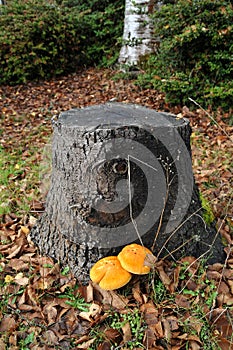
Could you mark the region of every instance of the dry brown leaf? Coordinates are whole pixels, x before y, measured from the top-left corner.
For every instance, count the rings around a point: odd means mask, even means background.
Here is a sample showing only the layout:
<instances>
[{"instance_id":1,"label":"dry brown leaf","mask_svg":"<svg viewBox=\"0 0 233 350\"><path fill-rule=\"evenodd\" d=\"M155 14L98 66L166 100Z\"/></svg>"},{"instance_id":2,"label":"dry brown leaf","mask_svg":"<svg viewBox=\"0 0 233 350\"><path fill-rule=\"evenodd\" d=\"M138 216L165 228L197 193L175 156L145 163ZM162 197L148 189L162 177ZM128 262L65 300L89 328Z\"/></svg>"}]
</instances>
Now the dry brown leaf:
<instances>
[{"instance_id":1,"label":"dry brown leaf","mask_svg":"<svg viewBox=\"0 0 233 350\"><path fill-rule=\"evenodd\" d=\"M177 296L176 294L175 300L176 304L180 307L185 309L189 309L190 307L190 303L188 299L184 296L182 294L178 294Z\"/></svg>"},{"instance_id":2,"label":"dry brown leaf","mask_svg":"<svg viewBox=\"0 0 233 350\"><path fill-rule=\"evenodd\" d=\"M72 334L78 325L79 325L80 321L78 317L78 311L76 309L72 308L70 308L67 312L64 317L65 324L67 329L67 334Z\"/></svg>"},{"instance_id":3,"label":"dry brown leaf","mask_svg":"<svg viewBox=\"0 0 233 350\"><path fill-rule=\"evenodd\" d=\"M217 341L218 341L218 344L221 349L222 350L233 350L233 342L230 341L220 336L219 337Z\"/></svg>"},{"instance_id":4,"label":"dry brown leaf","mask_svg":"<svg viewBox=\"0 0 233 350\"><path fill-rule=\"evenodd\" d=\"M116 344L116 343L119 344L119 343L122 339L122 335L121 334L118 330L110 328L107 328L104 332L104 334L106 338L107 339L112 342Z\"/></svg>"},{"instance_id":5,"label":"dry brown leaf","mask_svg":"<svg viewBox=\"0 0 233 350\"><path fill-rule=\"evenodd\" d=\"M81 344L79 344L77 345L77 349L83 349L87 350L95 341L95 339L91 339L87 341L86 341Z\"/></svg>"},{"instance_id":6,"label":"dry brown leaf","mask_svg":"<svg viewBox=\"0 0 233 350\"><path fill-rule=\"evenodd\" d=\"M27 294L31 303L33 304L31 305L38 305L38 295L36 293L34 288L30 285L28 285L27 290Z\"/></svg>"},{"instance_id":7,"label":"dry brown leaf","mask_svg":"<svg viewBox=\"0 0 233 350\"><path fill-rule=\"evenodd\" d=\"M164 333L162 325L162 323L163 322L159 321L155 324L153 324L153 328L153 329L155 333L156 337L160 339L160 338L164 338ZM152 328L151 329L152 326L150 326L151 330Z\"/></svg>"},{"instance_id":8,"label":"dry brown leaf","mask_svg":"<svg viewBox=\"0 0 233 350\"><path fill-rule=\"evenodd\" d=\"M233 325L231 322L232 317L233 315L229 315L227 309L223 309L219 308L220 309L214 309L212 313L213 323L221 336L225 338L231 337L233 333Z\"/></svg>"},{"instance_id":9,"label":"dry brown leaf","mask_svg":"<svg viewBox=\"0 0 233 350\"><path fill-rule=\"evenodd\" d=\"M89 303L93 301L93 287L90 283L88 286L87 285L85 289L86 293L85 294L81 293L85 299L86 302Z\"/></svg>"},{"instance_id":10,"label":"dry brown leaf","mask_svg":"<svg viewBox=\"0 0 233 350\"><path fill-rule=\"evenodd\" d=\"M6 347L5 340L0 337L0 349L5 350L6 350Z\"/></svg>"},{"instance_id":11,"label":"dry brown leaf","mask_svg":"<svg viewBox=\"0 0 233 350\"><path fill-rule=\"evenodd\" d=\"M29 278L24 276L22 272L21 272L17 274L14 279L15 283L22 286L26 286L29 282Z\"/></svg>"},{"instance_id":12,"label":"dry brown leaf","mask_svg":"<svg viewBox=\"0 0 233 350\"><path fill-rule=\"evenodd\" d=\"M143 314L145 320L148 325L152 325L157 323L158 321L159 313L158 308L156 308L154 304L151 302L150 302L143 304L140 308L140 310Z\"/></svg>"},{"instance_id":13,"label":"dry brown leaf","mask_svg":"<svg viewBox=\"0 0 233 350\"><path fill-rule=\"evenodd\" d=\"M59 345L59 340L58 338L52 330L47 330L43 333L42 338L42 339L45 344L49 344L51 346L56 347L54 346Z\"/></svg>"},{"instance_id":14,"label":"dry brown leaf","mask_svg":"<svg viewBox=\"0 0 233 350\"><path fill-rule=\"evenodd\" d=\"M111 350L111 343L107 340L105 341L97 347L97 350Z\"/></svg>"},{"instance_id":15,"label":"dry brown leaf","mask_svg":"<svg viewBox=\"0 0 233 350\"><path fill-rule=\"evenodd\" d=\"M156 270L159 274L159 276L165 287L165 288L171 292L170 289L170 285L171 287L172 282L169 277L164 270L164 266L163 266L162 262L160 262L154 266Z\"/></svg>"},{"instance_id":16,"label":"dry brown leaf","mask_svg":"<svg viewBox=\"0 0 233 350\"><path fill-rule=\"evenodd\" d=\"M17 255L20 251L22 248L22 244L20 245L15 245L12 247L7 251L8 255L7 258L10 259L16 256L17 256Z\"/></svg>"},{"instance_id":17,"label":"dry brown leaf","mask_svg":"<svg viewBox=\"0 0 233 350\"><path fill-rule=\"evenodd\" d=\"M218 292L219 294L224 293L222 294L230 293L230 291L229 287L227 283L223 281L221 281L218 287Z\"/></svg>"},{"instance_id":18,"label":"dry brown leaf","mask_svg":"<svg viewBox=\"0 0 233 350\"><path fill-rule=\"evenodd\" d=\"M169 321L165 318L163 318L162 321L162 323L164 331L164 338L168 341L166 342L170 343L171 337L172 336L171 333L171 329Z\"/></svg>"},{"instance_id":19,"label":"dry brown leaf","mask_svg":"<svg viewBox=\"0 0 233 350\"><path fill-rule=\"evenodd\" d=\"M140 281L137 281L134 285L132 289L133 296L134 298L139 304L140 305L144 303L146 303L147 296L142 293L140 289Z\"/></svg>"},{"instance_id":20,"label":"dry brown leaf","mask_svg":"<svg viewBox=\"0 0 233 350\"><path fill-rule=\"evenodd\" d=\"M189 343L189 349L192 350L201 350L202 346L201 348L201 345L194 340L190 340Z\"/></svg>"},{"instance_id":21,"label":"dry brown leaf","mask_svg":"<svg viewBox=\"0 0 233 350\"><path fill-rule=\"evenodd\" d=\"M186 322L188 322L189 326L196 331L197 335L199 335L201 330L203 326L203 324L202 320L197 318L198 317L193 317L191 314L187 319L186 317Z\"/></svg>"},{"instance_id":22,"label":"dry brown leaf","mask_svg":"<svg viewBox=\"0 0 233 350\"><path fill-rule=\"evenodd\" d=\"M9 266L15 270L18 271L27 271L29 267L29 264L22 261L22 259L17 259L16 257L15 259L11 259L9 262L8 266Z\"/></svg>"},{"instance_id":23,"label":"dry brown leaf","mask_svg":"<svg viewBox=\"0 0 233 350\"><path fill-rule=\"evenodd\" d=\"M60 283L61 285L60 290L63 294L67 288L74 288L77 282L73 276L72 277L66 276L64 276L60 275ZM89 301L87 301L86 297L85 296L85 294L81 293L85 298L86 303L87 302L90 302L94 300L93 299Z\"/></svg>"},{"instance_id":24,"label":"dry brown leaf","mask_svg":"<svg viewBox=\"0 0 233 350\"><path fill-rule=\"evenodd\" d=\"M155 265L155 264L157 261L158 260L157 257L156 257L152 254L147 254L145 259L144 261L144 265L147 266L151 267L152 269Z\"/></svg>"},{"instance_id":25,"label":"dry brown leaf","mask_svg":"<svg viewBox=\"0 0 233 350\"><path fill-rule=\"evenodd\" d=\"M30 311L30 312L32 311L41 312L41 310L39 306L29 305L25 303L21 305L19 305L18 309L19 307L19 310L27 312Z\"/></svg>"},{"instance_id":26,"label":"dry brown leaf","mask_svg":"<svg viewBox=\"0 0 233 350\"><path fill-rule=\"evenodd\" d=\"M48 325L52 324L56 321L57 315L58 314L57 310L55 306L56 304L54 305L53 303L49 303L45 305L43 309L43 314L47 316L48 324Z\"/></svg>"},{"instance_id":27,"label":"dry brown leaf","mask_svg":"<svg viewBox=\"0 0 233 350\"><path fill-rule=\"evenodd\" d=\"M21 296L17 299L17 305L19 306L25 303L26 301L27 296L27 292L25 289Z\"/></svg>"},{"instance_id":28,"label":"dry brown leaf","mask_svg":"<svg viewBox=\"0 0 233 350\"><path fill-rule=\"evenodd\" d=\"M86 312L84 311L79 313L79 317L86 320L90 322L94 320L95 318L101 314L102 308L100 305L93 303L92 303L89 309L90 310Z\"/></svg>"},{"instance_id":29,"label":"dry brown leaf","mask_svg":"<svg viewBox=\"0 0 233 350\"><path fill-rule=\"evenodd\" d=\"M221 273L217 271L212 270L214 271L209 270L211 271L207 271L207 278L210 280L214 280L218 281L221 280L222 276L222 273Z\"/></svg>"},{"instance_id":30,"label":"dry brown leaf","mask_svg":"<svg viewBox=\"0 0 233 350\"><path fill-rule=\"evenodd\" d=\"M147 347L145 348L151 349L152 347L155 343L157 338L156 338L154 330L149 326L145 331L143 344L145 344L143 345Z\"/></svg>"},{"instance_id":31,"label":"dry brown leaf","mask_svg":"<svg viewBox=\"0 0 233 350\"><path fill-rule=\"evenodd\" d=\"M179 329L179 325L178 318L176 316L170 315L172 316L167 316L166 319L169 323L169 324L171 331L177 330Z\"/></svg>"},{"instance_id":32,"label":"dry brown leaf","mask_svg":"<svg viewBox=\"0 0 233 350\"><path fill-rule=\"evenodd\" d=\"M233 280L228 280L228 282L227 282L230 288L230 291L233 297Z\"/></svg>"},{"instance_id":33,"label":"dry brown leaf","mask_svg":"<svg viewBox=\"0 0 233 350\"><path fill-rule=\"evenodd\" d=\"M130 324L128 321L127 323L126 323L122 326L123 338L123 342L126 343L132 339L132 336Z\"/></svg>"},{"instance_id":34,"label":"dry brown leaf","mask_svg":"<svg viewBox=\"0 0 233 350\"><path fill-rule=\"evenodd\" d=\"M11 316L7 316L3 318L0 323L0 332L13 332L15 330L16 326L16 322L14 317Z\"/></svg>"},{"instance_id":35,"label":"dry brown leaf","mask_svg":"<svg viewBox=\"0 0 233 350\"><path fill-rule=\"evenodd\" d=\"M50 288L53 284L55 280L54 276L47 275L46 277L42 276L39 280L35 281L32 285L35 290L37 289L41 290L45 290Z\"/></svg>"},{"instance_id":36,"label":"dry brown leaf","mask_svg":"<svg viewBox=\"0 0 233 350\"><path fill-rule=\"evenodd\" d=\"M98 284L92 283L94 290L98 291L102 296L102 303L105 304L110 305L115 308L119 310L125 308L129 301L128 299L118 294L114 291L107 291L100 288Z\"/></svg>"}]
</instances>

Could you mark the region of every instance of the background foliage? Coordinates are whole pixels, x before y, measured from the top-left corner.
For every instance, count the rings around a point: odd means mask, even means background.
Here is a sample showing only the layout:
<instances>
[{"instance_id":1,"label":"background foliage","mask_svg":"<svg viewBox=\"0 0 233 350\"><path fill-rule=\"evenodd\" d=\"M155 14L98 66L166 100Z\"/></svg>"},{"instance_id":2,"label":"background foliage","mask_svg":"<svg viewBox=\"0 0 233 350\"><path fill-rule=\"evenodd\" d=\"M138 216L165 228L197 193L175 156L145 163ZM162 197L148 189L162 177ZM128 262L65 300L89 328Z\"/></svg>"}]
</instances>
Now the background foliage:
<instances>
[{"instance_id":1,"label":"background foliage","mask_svg":"<svg viewBox=\"0 0 233 350\"><path fill-rule=\"evenodd\" d=\"M121 44L124 20L124 0L27 0L8 0L7 6L1 6L0 23L0 84L15 84L37 79L47 79L57 75L76 72L79 68L100 65L113 65L117 60ZM153 14L156 41L158 42L155 53L141 60L140 65L144 73L138 76L137 83L144 88L154 88L166 93L166 100L173 104L187 104L188 98L192 98L206 108L210 105L214 107L222 107L229 110L233 99L233 24L233 6L232 1L222 0L164 0L164 5Z\"/></svg>"},{"instance_id":2,"label":"background foliage","mask_svg":"<svg viewBox=\"0 0 233 350\"><path fill-rule=\"evenodd\" d=\"M154 13L153 18L156 37L160 37L160 44L156 53L152 55L146 60L142 61L142 67L144 68L145 74L139 76L138 83L143 86L152 87L165 92L168 102L185 104L190 97L196 100L205 107L209 104L216 106L229 107L233 98L233 9L232 1L213 0L178 0L171 4L168 3L161 7L160 11Z\"/></svg>"},{"instance_id":3,"label":"background foliage","mask_svg":"<svg viewBox=\"0 0 233 350\"><path fill-rule=\"evenodd\" d=\"M87 1L67 0L63 1L33 0L10 0L6 6L1 6L0 23L0 83L21 83L40 78L49 78L55 75L64 74L74 71L79 67L100 64L112 63L116 60L118 51L120 47L120 40L123 30L124 0L108 1L100 1L92 0Z\"/></svg>"}]
</instances>

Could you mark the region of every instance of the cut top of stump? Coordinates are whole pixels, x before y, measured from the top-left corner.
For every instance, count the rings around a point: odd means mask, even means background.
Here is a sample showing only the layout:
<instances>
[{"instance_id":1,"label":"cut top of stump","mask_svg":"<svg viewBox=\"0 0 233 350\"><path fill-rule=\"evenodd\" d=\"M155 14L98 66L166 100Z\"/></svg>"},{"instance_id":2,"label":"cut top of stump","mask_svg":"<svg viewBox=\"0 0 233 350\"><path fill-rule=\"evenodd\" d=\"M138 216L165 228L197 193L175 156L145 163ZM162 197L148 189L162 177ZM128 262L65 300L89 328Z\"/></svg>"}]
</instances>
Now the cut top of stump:
<instances>
[{"instance_id":1,"label":"cut top of stump","mask_svg":"<svg viewBox=\"0 0 233 350\"><path fill-rule=\"evenodd\" d=\"M190 122L185 118L177 119L175 115L169 113L159 112L142 106L130 104L118 103L105 103L107 104L98 105L66 111L60 114L58 120L58 125L65 127L78 127L79 130L92 131L99 129L109 129L109 127L119 127L124 125L128 125L140 127L169 127L178 128L186 125Z\"/></svg>"}]
</instances>

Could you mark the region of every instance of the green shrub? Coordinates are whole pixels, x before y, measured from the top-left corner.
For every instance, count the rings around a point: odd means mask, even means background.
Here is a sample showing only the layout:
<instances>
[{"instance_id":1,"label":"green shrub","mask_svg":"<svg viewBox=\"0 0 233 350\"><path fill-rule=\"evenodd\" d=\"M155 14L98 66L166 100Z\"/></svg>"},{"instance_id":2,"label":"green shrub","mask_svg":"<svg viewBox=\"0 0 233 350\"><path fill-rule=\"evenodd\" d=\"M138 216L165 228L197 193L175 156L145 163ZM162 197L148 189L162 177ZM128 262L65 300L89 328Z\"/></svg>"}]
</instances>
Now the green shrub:
<instances>
[{"instance_id":1,"label":"green shrub","mask_svg":"<svg viewBox=\"0 0 233 350\"><path fill-rule=\"evenodd\" d=\"M186 104L189 97L200 103L205 107L209 104L213 106L221 106L228 109L232 107L231 102L233 98L233 83L232 79L233 73L233 6L231 1L218 0L214 1L210 0L178 0L173 4L166 4L158 11L153 15L156 37L160 37L160 45L158 49L158 53L152 55L142 63L145 74L138 77L138 83L144 86L152 86L166 93L167 100L172 103L177 104L177 103Z\"/></svg>"},{"instance_id":2,"label":"green shrub","mask_svg":"<svg viewBox=\"0 0 233 350\"><path fill-rule=\"evenodd\" d=\"M5 84L22 83L31 80L50 77L75 71L80 67L107 62L108 59L113 61L116 56L118 38L122 35L122 29L120 24L115 22L121 17L123 17L123 10L122 0L118 0L114 5L108 3L106 8L93 10L89 3L85 3L77 5L75 0L71 1L23 0L8 1L7 6L1 6L0 23L0 83Z\"/></svg>"}]
</instances>

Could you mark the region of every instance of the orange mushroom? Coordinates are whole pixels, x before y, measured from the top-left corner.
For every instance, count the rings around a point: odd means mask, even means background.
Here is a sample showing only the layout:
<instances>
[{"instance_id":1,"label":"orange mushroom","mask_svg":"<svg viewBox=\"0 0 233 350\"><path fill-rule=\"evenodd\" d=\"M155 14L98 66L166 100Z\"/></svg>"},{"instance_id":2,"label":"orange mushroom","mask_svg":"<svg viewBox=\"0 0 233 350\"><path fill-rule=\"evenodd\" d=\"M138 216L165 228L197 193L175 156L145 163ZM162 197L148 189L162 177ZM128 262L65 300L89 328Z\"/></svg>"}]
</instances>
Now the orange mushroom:
<instances>
[{"instance_id":1,"label":"orange mushroom","mask_svg":"<svg viewBox=\"0 0 233 350\"><path fill-rule=\"evenodd\" d=\"M120 262L116 256L109 256L99 260L90 270L90 277L93 282L98 283L101 288L105 290L112 290L120 288L127 284L130 280L132 276L129 272L122 268Z\"/></svg>"},{"instance_id":2,"label":"orange mushroom","mask_svg":"<svg viewBox=\"0 0 233 350\"><path fill-rule=\"evenodd\" d=\"M129 272L133 273L134 274L146 274L150 272L150 267L144 265L147 254L151 254L152 256L152 252L147 248L140 245L136 244L133 243L124 247L120 253L118 254L118 258L120 262L122 267Z\"/></svg>"}]
</instances>

